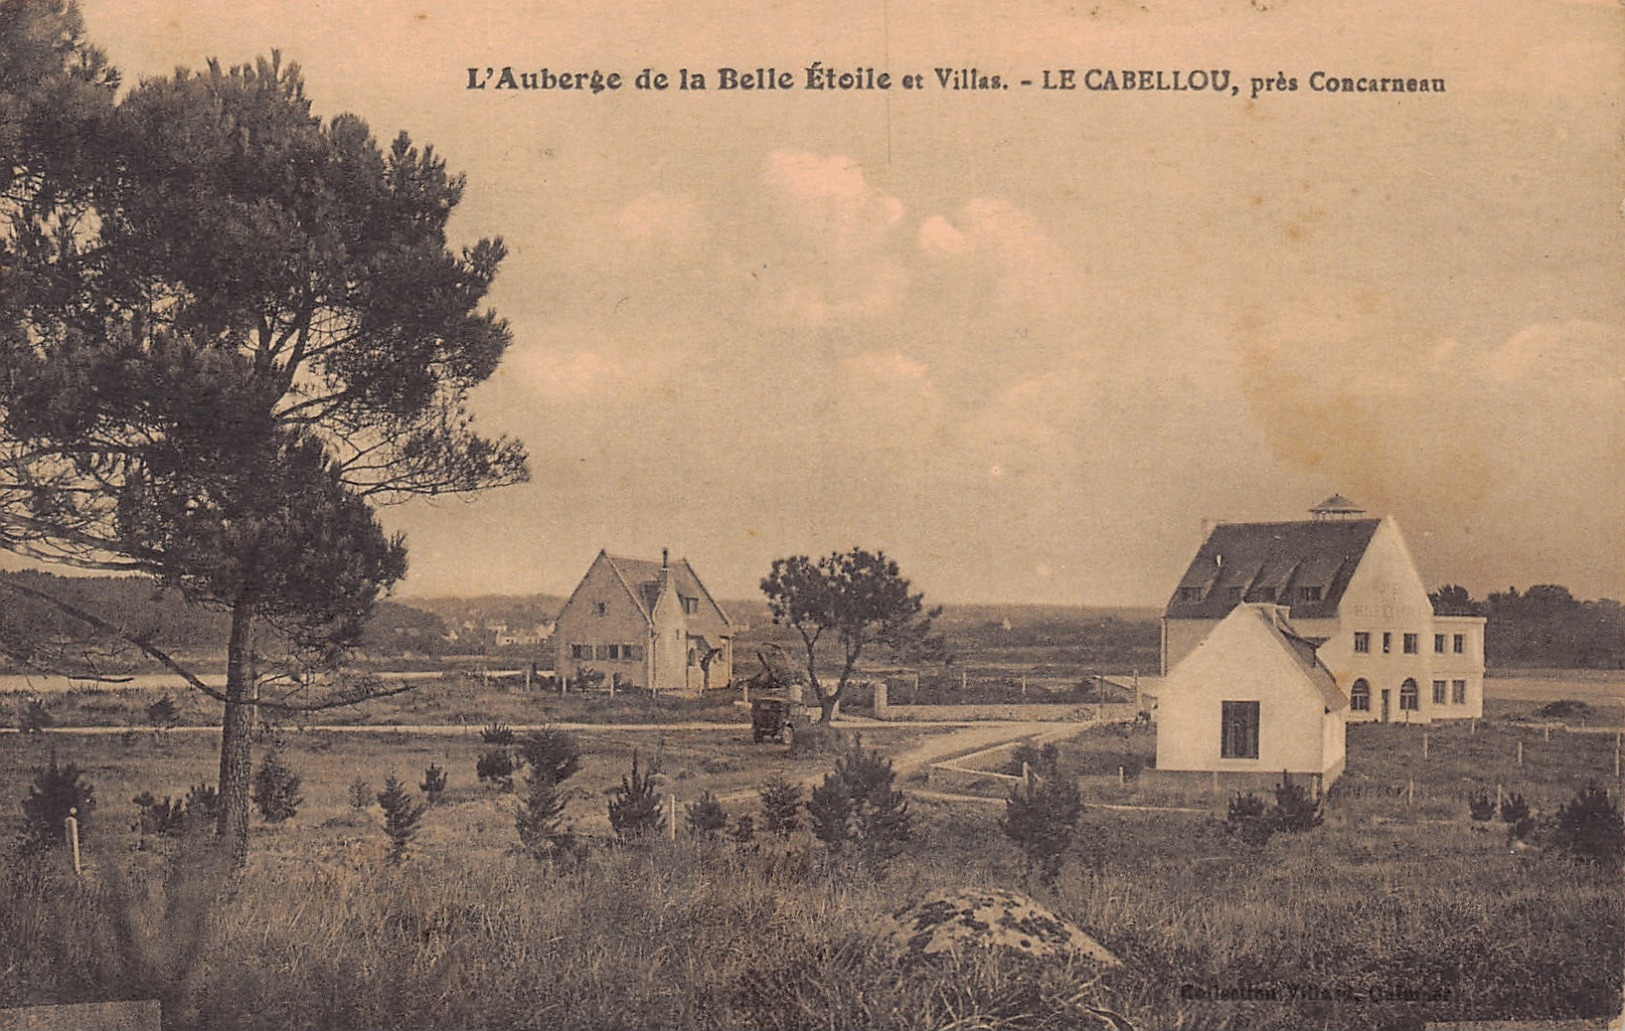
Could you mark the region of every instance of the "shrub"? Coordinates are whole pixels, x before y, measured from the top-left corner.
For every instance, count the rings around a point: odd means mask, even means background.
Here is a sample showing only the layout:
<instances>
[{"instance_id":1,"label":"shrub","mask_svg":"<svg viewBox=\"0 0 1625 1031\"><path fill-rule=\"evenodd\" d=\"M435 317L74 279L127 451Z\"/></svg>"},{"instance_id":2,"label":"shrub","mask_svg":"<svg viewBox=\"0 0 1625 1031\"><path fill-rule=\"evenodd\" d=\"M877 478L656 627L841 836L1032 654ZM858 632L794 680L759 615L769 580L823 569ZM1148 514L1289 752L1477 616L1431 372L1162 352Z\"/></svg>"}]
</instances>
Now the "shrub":
<instances>
[{"instance_id":1,"label":"shrub","mask_svg":"<svg viewBox=\"0 0 1625 1031\"><path fill-rule=\"evenodd\" d=\"M18 718L18 728L21 733L28 736L37 736L53 725L55 721L48 708L40 698L29 698Z\"/></svg>"},{"instance_id":2,"label":"shrub","mask_svg":"<svg viewBox=\"0 0 1625 1031\"><path fill-rule=\"evenodd\" d=\"M269 823L276 824L294 816L304 799L298 793L303 779L282 761L279 751L272 749L264 757L253 778L251 796L263 819Z\"/></svg>"},{"instance_id":3,"label":"shrub","mask_svg":"<svg viewBox=\"0 0 1625 1031\"><path fill-rule=\"evenodd\" d=\"M755 833L755 826L753 817L747 814L742 814L735 818L734 826L729 832L730 837L737 845L744 846L750 845L753 841Z\"/></svg>"},{"instance_id":4,"label":"shrub","mask_svg":"<svg viewBox=\"0 0 1625 1031\"><path fill-rule=\"evenodd\" d=\"M166 694L146 707L145 711L148 722L155 732L159 733L172 728L179 723L180 711L170 697Z\"/></svg>"},{"instance_id":5,"label":"shrub","mask_svg":"<svg viewBox=\"0 0 1625 1031\"><path fill-rule=\"evenodd\" d=\"M609 818L617 836L626 841L643 841L657 835L661 819L661 801L655 785L656 764L651 763L640 772L639 753L634 749L630 774L623 774L622 781L608 804Z\"/></svg>"},{"instance_id":6,"label":"shrub","mask_svg":"<svg viewBox=\"0 0 1625 1031\"><path fill-rule=\"evenodd\" d=\"M1528 805L1521 793L1513 792L1503 798L1499 812L1501 821L1507 825L1507 840L1509 844L1515 841L1526 840L1536 826Z\"/></svg>"},{"instance_id":7,"label":"shrub","mask_svg":"<svg viewBox=\"0 0 1625 1031\"><path fill-rule=\"evenodd\" d=\"M849 844L855 846L861 859L873 866L879 866L900 853L911 836L912 819L904 793L893 788L895 773L890 760L863 748L860 735L849 753L837 759L835 768L813 792L808 804L814 834L834 852L842 851Z\"/></svg>"},{"instance_id":8,"label":"shrub","mask_svg":"<svg viewBox=\"0 0 1625 1031\"><path fill-rule=\"evenodd\" d=\"M477 760L476 769L478 782L487 783L501 791L512 791L515 767L514 756L505 746L484 751Z\"/></svg>"},{"instance_id":9,"label":"shrub","mask_svg":"<svg viewBox=\"0 0 1625 1031\"><path fill-rule=\"evenodd\" d=\"M551 728L545 728L527 736L519 748L519 759L530 767L533 775L540 775L555 784L561 784L580 769L580 749L576 738L569 733Z\"/></svg>"},{"instance_id":10,"label":"shrub","mask_svg":"<svg viewBox=\"0 0 1625 1031\"><path fill-rule=\"evenodd\" d=\"M1553 822L1552 835L1555 845L1576 858L1611 870L1619 868L1625 856L1625 823L1617 805L1597 782L1592 781L1568 803L1560 807Z\"/></svg>"},{"instance_id":11,"label":"shrub","mask_svg":"<svg viewBox=\"0 0 1625 1031\"><path fill-rule=\"evenodd\" d=\"M217 790L213 785L202 783L192 786L185 799L185 811L190 826L194 828L211 824L217 819L220 809L220 804Z\"/></svg>"},{"instance_id":12,"label":"shrub","mask_svg":"<svg viewBox=\"0 0 1625 1031\"><path fill-rule=\"evenodd\" d=\"M419 787L424 793L429 804L438 804L447 787L447 772L436 764L432 763L425 769L424 778Z\"/></svg>"},{"instance_id":13,"label":"shrub","mask_svg":"<svg viewBox=\"0 0 1625 1031\"><path fill-rule=\"evenodd\" d=\"M348 790L348 802L351 807L358 810L366 809L372 802L373 794L367 779L358 776L350 784Z\"/></svg>"},{"instance_id":14,"label":"shrub","mask_svg":"<svg viewBox=\"0 0 1625 1031\"><path fill-rule=\"evenodd\" d=\"M81 836L83 821L95 807L93 787L83 779L81 771L71 762L59 765L53 754L47 766L37 770L28 794L21 803L24 817L23 844L29 850L39 851L51 848L64 841L64 822L69 815L75 815L81 820Z\"/></svg>"},{"instance_id":15,"label":"shrub","mask_svg":"<svg viewBox=\"0 0 1625 1031\"><path fill-rule=\"evenodd\" d=\"M415 802L407 789L392 773L386 778L384 789L376 795L376 799L384 814L385 830L391 841L388 857L389 861L397 864L402 861L409 843L418 831L418 825L426 809L425 805Z\"/></svg>"},{"instance_id":16,"label":"shrub","mask_svg":"<svg viewBox=\"0 0 1625 1031\"><path fill-rule=\"evenodd\" d=\"M1480 791L1469 797L1468 803L1470 818L1477 822L1486 822L1495 817L1497 809L1493 799L1485 792Z\"/></svg>"},{"instance_id":17,"label":"shrub","mask_svg":"<svg viewBox=\"0 0 1625 1031\"><path fill-rule=\"evenodd\" d=\"M1047 777L1057 776L1059 768L1059 751L1055 743L1049 743L1040 748L1031 741L1023 741L1014 748L1000 772L1010 776L1021 776L1025 767L1034 773Z\"/></svg>"},{"instance_id":18,"label":"shrub","mask_svg":"<svg viewBox=\"0 0 1625 1031\"><path fill-rule=\"evenodd\" d=\"M1268 810L1265 802L1252 792L1232 796L1228 805L1225 827L1226 831L1249 845L1264 845L1276 831L1276 814Z\"/></svg>"},{"instance_id":19,"label":"shrub","mask_svg":"<svg viewBox=\"0 0 1625 1031\"><path fill-rule=\"evenodd\" d=\"M558 784L547 778L538 776L533 772L527 780L528 790L516 814L516 829L522 843L537 860L565 858L575 853L576 841L572 828L564 822L565 803Z\"/></svg>"},{"instance_id":20,"label":"shrub","mask_svg":"<svg viewBox=\"0 0 1625 1031\"><path fill-rule=\"evenodd\" d=\"M586 692L593 692L601 688L606 678L605 673L590 666L580 666L570 680L570 686L575 689Z\"/></svg>"},{"instance_id":21,"label":"shrub","mask_svg":"<svg viewBox=\"0 0 1625 1031\"><path fill-rule=\"evenodd\" d=\"M1054 884L1084 808L1076 781L1053 775L1042 778L1036 786L1018 785L1007 799L1005 816L999 821L1003 833L1015 842L1025 858L1028 875L1036 870L1044 884Z\"/></svg>"},{"instance_id":22,"label":"shrub","mask_svg":"<svg viewBox=\"0 0 1625 1031\"><path fill-rule=\"evenodd\" d=\"M687 826L691 834L710 839L727 829L728 812L712 792L706 791L698 800L686 806Z\"/></svg>"},{"instance_id":23,"label":"shrub","mask_svg":"<svg viewBox=\"0 0 1625 1031\"><path fill-rule=\"evenodd\" d=\"M481 730L481 736L483 743L488 745L511 746L515 741L515 734L511 727L497 721L488 725Z\"/></svg>"},{"instance_id":24,"label":"shrub","mask_svg":"<svg viewBox=\"0 0 1625 1031\"><path fill-rule=\"evenodd\" d=\"M798 720L789 725L791 731L789 754L793 756L809 756L818 757L837 754L842 750L844 743L843 737L839 731L825 723L803 723Z\"/></svg>"},{"instance_id":25,"label":"shrub","mask_svg":"<svg viewBox=\"0 0 1625 1031\"><path fill-rule=\"evenodd\" d=\"M131 800L138 810L137 829L144 835L178 835L185 827L185 809L183 799L172 800L167 796L160 800L147 791L143 791Z\"/></svg>"},{"instance_id":26,"label":"shrub","mask_svg":"<svg viewBox=\"0 0 1625 1031\"><path fill-rule=\"evenodd\" d=\"M801 785L787 781L781 776L775 775L759 789L763 818L763 830L786 838L800 828L800 812L803 802Z\"/></svg>"},{"instance_id":27,"label":"shrub","mask_svg":"<svg viewBox=\"0 0 1625 1031\"><path fill-rule=\"evenodd\" d=\"M1275 804L1272 820L1275 830L1295 833L1308 831L1320 826L1323 821L1323 813L1320 801L1313 798L1304 786L1292 782L1289 775L1283 770L1283 780L1275 787Z\"/></svg>"}]
</instances>

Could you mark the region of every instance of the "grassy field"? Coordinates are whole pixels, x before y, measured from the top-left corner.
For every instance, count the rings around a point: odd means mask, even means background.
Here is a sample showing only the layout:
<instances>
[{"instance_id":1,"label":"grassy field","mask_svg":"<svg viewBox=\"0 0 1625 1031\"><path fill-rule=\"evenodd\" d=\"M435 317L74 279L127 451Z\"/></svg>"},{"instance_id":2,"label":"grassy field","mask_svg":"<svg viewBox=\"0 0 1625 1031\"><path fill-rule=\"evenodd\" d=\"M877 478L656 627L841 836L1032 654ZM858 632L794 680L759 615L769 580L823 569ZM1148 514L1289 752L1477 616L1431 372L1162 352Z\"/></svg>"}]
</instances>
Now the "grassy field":
<instances>
[{"instance_id":1,"label":"grassy field","mask_svg":"<svg viewBox=\"0 0 1625 1031\"><path fill-rule=\"evenodd\" d=\"M626 850L601 836L579 867L538 865L517 847L512 797L474 783L478 736L284 734L283 752L306 779L300 816L276 828L255 822L250 868L235 881L210 868L197 840L143 842L133 830L135 792L177 795L214 773L212 735L0 737L0 835L10 838L29 774L52 750L85 768L100 801L86 829L91 875L75 882L60 855L47 863L8 861L0 878L0 1004L160 996L169 1027L1078 1027L1097 1021L1083 1003L1118 1011L1140 1028L1419 1027L1424 1020L1571 1018L1615 1013L1621 994L1625 916L1618 879L1541 848L1510 850L1501 832L1468 821L1464 798L1500 782L1548 814L1586 780L1611 771L1613 737L1543 732L1510 709L1477 725L1431 728L1423 760L1420 727L1351 727L1349 772L1331 795L1324 827L1252 847L1228 835L1212 815L1088 810L1058 883L1028 884L1018 855L997 828L1000 805L915 801L916 837L907 854L881 873L852 870L805 834L746 845L685 839ZM1110 974L979 955L903 970L879 939L885 914L937 887L1023 888L1090 930L1126 962ZM655 753L679 798L751 789L773 774L815 776L830 760L789 758L782 747L752 746L741 730L583 734L584 768L570 783L569 813L588 834L606 834L605 800L635 749ZM348 786L359 777L374 791L391 769L414 786L430 761L452 772L446 801L432 809L405 865L388 866L378 808L351 806ZM1124 754L1154 755L1151 732L1092 731L1062 749L1091 801L1171 802L1116 783ZM871 733L867 742L895 755L919 743L924 731Z\"/></svg>"}]
</instances>

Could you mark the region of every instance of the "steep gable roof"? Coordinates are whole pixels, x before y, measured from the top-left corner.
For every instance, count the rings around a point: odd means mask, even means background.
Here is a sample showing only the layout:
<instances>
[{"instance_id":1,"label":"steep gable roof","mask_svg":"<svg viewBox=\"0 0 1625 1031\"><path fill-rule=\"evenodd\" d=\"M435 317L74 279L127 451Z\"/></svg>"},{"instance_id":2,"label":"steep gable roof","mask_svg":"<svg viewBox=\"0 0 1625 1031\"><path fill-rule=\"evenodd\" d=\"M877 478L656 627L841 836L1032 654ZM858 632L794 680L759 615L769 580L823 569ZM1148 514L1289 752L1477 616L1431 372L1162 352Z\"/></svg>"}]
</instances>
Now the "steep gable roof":
<instances>
[{"instance_id":1,"label":"steep gable roof","mask_svg":"<svg viewBox=\"0 0 1625 1031\"><path fill-rule=\"evenodd\" d=\"M1165 608L1166 619L1220 619L1242 602L1289 605L1293 619L1327 618L1335 615L1340 599L1381 521L1377 519L1320 519L1304 521L1265 523L1222 523L1214 528L1193 559Z\"/></svg>"},{"instance_id":2,"label":"steep gable roof","mask_svg":"<svg viewBox=\"0 0 1625 1031\"><path fill-rule=\"evenodd\" d=\"M1333 712L1345 707L1349 702L1328 668L1319 660L1314 642L1297 634L1288 620L1284 607L1264 604L1244 604L1236 607L1168 677L1169 691L1177 694L1182 685L1210 678L1216 663L1243 661L1254 673L1267 669L1290 668L1302 679L1301 683ZM1284 664L1269 659L1270 654L1277 654L1286 660Z\"/></svg>"},{"instance_id":3,"label":"steep gable roof","mask_svg":"<svg viewBox=\"0 0 1625 1031\"><path fill-rule=\"evenodd\" d=\"M660 594L662 565L660 561L615 556L605 553L605 557L621 579L645 616L651 619ZM700 599L701 605L700 615L711 617L703 621L713 633L728 633L731 627L731 620L710 595L686 559L679 558L666 564L671 588L681 597Z\"/></svg>"}]
</instances>

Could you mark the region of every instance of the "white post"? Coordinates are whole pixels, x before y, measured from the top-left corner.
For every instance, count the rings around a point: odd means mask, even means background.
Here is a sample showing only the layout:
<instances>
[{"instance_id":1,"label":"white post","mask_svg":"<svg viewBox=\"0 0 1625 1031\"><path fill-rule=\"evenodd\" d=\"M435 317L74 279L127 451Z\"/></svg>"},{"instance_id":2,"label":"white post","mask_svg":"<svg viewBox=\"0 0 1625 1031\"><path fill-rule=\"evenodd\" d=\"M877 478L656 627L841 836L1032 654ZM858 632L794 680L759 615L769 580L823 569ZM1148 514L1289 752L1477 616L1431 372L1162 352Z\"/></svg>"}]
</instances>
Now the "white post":
<instances>
[{"instance_id":1,"label":"white post","mask_svg":"<svg viewBox=\"0 0 1625 1031\"><path fill-rule=\"evenodd\" d=\"M1521 739L1517 743L1517 765L1521 767L1523 764L1524 748Z\"/></svg>"},{"instance_id":2,"label":"white post","mask_svg":"<svg viewBox=\"0 0 1625 1031\"><path fill-rule=\"evenodd\" d=\"M1030 797L1032 790L1032 774L1029 762L1024 761L1022 765L1022 777L1026 792Z\"/></svg>"},{"instance_id":3,"label":"white post","mask_svg":"<svg viewBox=\"0 0 1625 1031\"><path fill-rule=\"evenodd\" d=\"M1496 809L1498 813L1502 804L1504 795L1502 785L1498 783L1496 789Z\"/></svg>"},{"instance_id":4,"label":"white post","mask_svg":"<svg viewBox=\"0 0 1625 1031\"><path fill-rule=\"evenodd\" d=\"M1024 702L1027 695L1027 676L1025 672L1021 675L1021 697Z\"/></svg>"},{"instance_id":5,"label":"white post","mask_svg":"<svg viewBox=\"0 0 1625 1031\"><path fill-rule=\"evenodd\" d=\"M677 809L675 793L670 793L668 796L668 814L669 818L668 829L668 836L670 840L675 840L677 832Z\"/></svg>"},{"instance_id":6,"label":"white post","mask_svg":"<svg viewBox=\"0 0 1625 1031\"><path fill-rule=\"evenodd\" d=\"M1119 778L1119 784L1121 788L1126 786L1126 780L1125 767L1120 764L1118 768Z\"/></svg>"},{"instance_id":7,"label":"white post","mask_svg":"<svg viewBox=\"0 0 1625 1031\"><path fill-rule=\"evenodd\" d=\"M1424 730L1422 740L1422 757L1425 761L1429 755L1429 739L1428 732Z\"/></svg>"},{"instance_id":8,"label":"white post","mask_svg":"<svg viewBox=\"0 0 1625 1031\"><path fill-rule=\"evenodd\" d=\"M73 866L76 876L82 876L82 871L78 821L76 817L77 807L71 808L65 820L65 829L71 850Z\"/></svg>"},{"instance_id":9,"label":"white post","mask_svg":"<svg viewBox=\"0 0 1625 1031\"><path fill-rule=\"evenodd\" d=\"M920 679L918 671L915 671L913 675L913 687L911 697L911 704L918 704L918 691Z\"/></svg>"},{"instance_id":10,"label":"white post","mask_svg":"<svg viewBox=\"0 0 1625 1031\"><path fill-rule=\"evenodd\" d=\"M1475 718L1470 721L1470 736L1476 736L1476 728L1478 720Z\"/></svg>"},{"instance_id":11,"label":"white post","mask_svg":"<svg viewBox=\"0 0 1625 1031\"><path fill-rule=\"evenodd\" d=\"M962 696L968 688L968 670L962 670Z\"/></svg>"},{"instance_id":12,"label":"white post","mask_svg":"<svg viewBox=\"0 0 1625 1031\"><path fill-rule=\"evenodd\" d=\"M1550 724L1543 724L1543 741L1549 742Z\"/></svg>"}]
</instances>

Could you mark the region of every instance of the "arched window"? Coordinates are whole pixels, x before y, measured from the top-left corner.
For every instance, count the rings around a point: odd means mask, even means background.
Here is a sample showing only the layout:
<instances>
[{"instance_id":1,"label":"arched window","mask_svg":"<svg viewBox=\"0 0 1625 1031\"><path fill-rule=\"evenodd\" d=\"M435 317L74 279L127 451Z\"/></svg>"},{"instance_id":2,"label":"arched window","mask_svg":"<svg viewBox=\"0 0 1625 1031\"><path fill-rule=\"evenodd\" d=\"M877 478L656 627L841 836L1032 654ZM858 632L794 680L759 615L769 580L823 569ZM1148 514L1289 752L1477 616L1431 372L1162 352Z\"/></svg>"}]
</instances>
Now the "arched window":
<instances>
[{"instance_id":1,"label":"arched window","mask_svg":"<svg viewBox=\"0 0 1625 1031\"><path fill-rule=\"evenodd\" d=\"M1399 706L1401 710L1419 710L1419 691L1417 683L1413 678L1407 678L1402 684L1400 692L1400 701Z\"/></svg>"},{"instance_id":2,"label":"arched window","mask_svg":"<svg viewBox=\"0 0 1625 1031\"><path fill-rule=\"evenodd\" d=\"M1355 680L1350 692L1350 711L1369 712L1371 704L1371 690L1368 681L1363 678Z\"/></svg>"}]
</instances>

